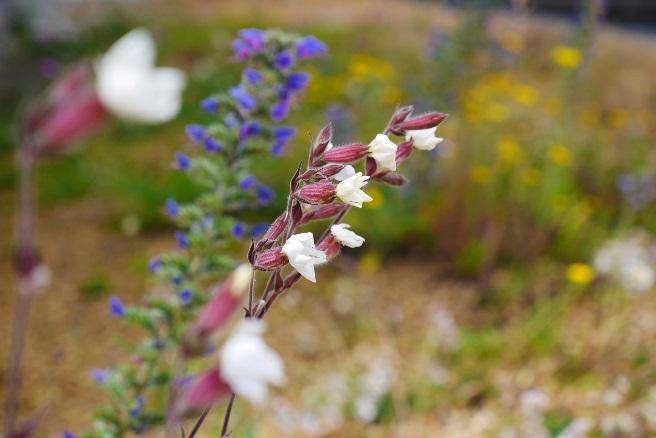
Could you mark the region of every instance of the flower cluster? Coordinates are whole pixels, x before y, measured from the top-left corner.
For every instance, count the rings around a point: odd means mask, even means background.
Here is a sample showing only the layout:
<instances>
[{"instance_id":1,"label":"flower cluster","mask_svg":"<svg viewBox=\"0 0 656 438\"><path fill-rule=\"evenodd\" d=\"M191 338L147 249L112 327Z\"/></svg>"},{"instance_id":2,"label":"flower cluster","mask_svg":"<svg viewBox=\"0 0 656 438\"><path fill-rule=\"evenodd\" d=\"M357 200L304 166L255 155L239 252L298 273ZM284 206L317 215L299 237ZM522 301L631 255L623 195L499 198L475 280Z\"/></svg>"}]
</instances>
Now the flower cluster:
<instances>
[{"instance_id":1,"label":"flower cluster","mask_svg":"<svg viewBox=\"0 0 656 438\"><path fill-rule=\"evenodd\" d=\"M332 128L330 124L321 130L311 146L308 167L302 173L300 167L292 177L286 210L273 222L261 239L252 242L248 255L249 262L255 270L272 272L259 298L255 303L254 275L250 286L245 326L237 330L253 335L261 333L260 321L277 297L302 277L316 283L315 266L324 264L337 256L343 246L354 248L364 244L364 238L350 230L350 226L342 221L351 207L362 207L363 203L373 200L362 190L371 180L398 186L404 184L406 179L396 172L397 166L411 155L413 149L433 149L441 140L434 135L438 125L446 118L445 114L434 112L412 117L413 108L409 106L397 109L384 131L368 144L354 143L338 146L332 144ZM230 348L231 340L223 347L219 364L198 375L181 396L176 413L187 412L191 409L207 408L231 392L259 403L265 398L267 384L281 384L284 376L280 359L257 338L244 343L241 347ZM299 232L300 227L310 222L332 218L330 224L316 242L311 232ZM196 329L187 340L188 350L202 351L197 344L203 345L204 336ZM356 171L355 165L364 160L364 171ZM394 142L389 135L401 137L401 143ZM292 267L285 278L282 273L287 266ZM224 423L228 425L229 409Z\"/></svg>"},{"instance_id":2,"label":"flower cluster","mask_svg":"<svg viewBox=\"0 0 656 438\"><path fill-rule=\"evenodd\" d=\"M83 436L121 436L126 433L140 433L174 418L184 405L191 410L195 404L177 394L190 390L200 398L207 397L207 392L197 392L184 375L187 361L194 357L202 357L213 351L210 340L240 307L251 280L251 269L248 265L236 268L237 262L220 252L229 240L261 236L268 228L267 224L248 225L237 217L241 211L269 204L274 198L274 191L249 172L251 160L263 154L279 155L295 134L295 128L278 124L285 118L309 80L309 75L298 70L298 61L323 55L327 47L314 37L302 37L277 31L245 29L233 44L237 58L246 63L239 85L201 100L201 108L212 118L208 123L187 125L185 131L189 140L186 151L176 153L174 159L175 169L184 173L201 188L199 196L189 204L170 198L164 204L164 212L179 228L175 235L178 251L153 258L148 267L162 285L158 294L148 298L145 306L126 306L118 297L111 297L109 304L111 314L145 330L149 335L131 350L136 360L93 376L113 400L112 407L96 410L94 430ZM234 387L256 399L264 397L266 386L252 384L258 371L244 379L244 362L259 358L261 363L268 364L265 378L272 383L282 383L282 363L275 367L277 356L261 341L262 325L253 321L237 329L221 350L221 379L215 374L208 374L201 389L214 386L215 391ZM127 412L124 406L135 406Z\"/></svg>"}]
</instances>

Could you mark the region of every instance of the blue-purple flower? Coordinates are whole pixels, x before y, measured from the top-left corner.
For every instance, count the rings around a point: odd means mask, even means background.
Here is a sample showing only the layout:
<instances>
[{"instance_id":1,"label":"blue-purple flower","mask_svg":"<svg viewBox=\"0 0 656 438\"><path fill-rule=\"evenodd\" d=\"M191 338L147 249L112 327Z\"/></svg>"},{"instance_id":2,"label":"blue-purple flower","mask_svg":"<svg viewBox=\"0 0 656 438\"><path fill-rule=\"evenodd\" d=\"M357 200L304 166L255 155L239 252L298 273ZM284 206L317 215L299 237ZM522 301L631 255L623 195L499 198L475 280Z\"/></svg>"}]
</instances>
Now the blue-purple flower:
<instances>
[{"instance_id":1,"label":"blue-purple flower","mask_svg":"<svg viewBox=\"0 0 656 438\"><path fill-rule=\"evenodd\" d=\"M248 175L243 177L242 177L239 182L239 186L240 190L245 191L251 189L254 185L256 181L255 177L252 175Z\"/></svg>"},{"instance_id":2,"label":"blue-purple flower","mask_svg":"<svg viewBox=\"0 0 656 438\"><path fill-rule=\"evenodd\" d=\"M183 153L179 152L178 151L175 155L175 159L178 169L183 171L188 169L190 165L190 160L188 156Z\"/></svg>"},{"instance_id":3,"label":"blue-purple flower","mask_svg":"<svg viewBox=\"0 0 656 438\"><path fill-rule=\"evenodd\" d=\"M296 54L299 59L304 59L316 57L320 56L327 53L328 49L325 43L313 36L308 36L303 38L296 43Z\"/></svg>"},{"instance_id":4,"label":"blue-purple flower","mask_svg":"<svg viewBox=\"0 0 656 438\"><path fill-rule=\"evenodd\" d=\"M264 43L265 31L260 29L252 28L247 28L239 31L238 36L245 44L254 49L261 49Z\"/></svg>"},{"instance_id":5,"label":"blue-purple flower","mask_svg":"<svg viewBox=\"0 0 656 438\"><path fill-rule=\"evenodd\" d=\"M282 70L285 70L289 68L292 64L293 59L289 51L282 51L277 54L274 58L274 62L277 67Z\"/></svg>"},{"instance_id":6,"label":"blue-purple flower","mask_svg":"<svg viewBox=\"0 0 656 438\"><path fill-rule=\"evenodd\" d=\"M192 298L192 294L191 290L187 289L183 289L183 290L179 292L179 296L181 303L185 305L190 303Z\"/></svg>"},{"instance_id":7,"label":"blue-purple flower","mask_svg":"<svg viewBox=\"0 0 656 438\"><path fill-rule=\"evenodd\" d=\"M150 272L155 272L161 268L162 264L162 263L161 259L157 257L150 260L148 264L148 268Z\"/></svg>"},{"instance_id":8,"label":"blue-purple flower","mask_svg":"<svg viewBox=\"0 0 656 438\"><path fill-rule=\"evenodd\" d=\"M198 143L202 141L205 135L205 129L202 125L196 124L188 124L185 128L185 132L189 139L196 143Z\"/></svg>"},{"instance_id":9,"label":"blue-purple flower","mask_svg":"<svg viewBox=\"0 0 656 438\"><path fill-rule=\"evenodd\" d=\"M247 122L240 128L239 135L239 140L242 141L250 137L258 134L261 132L261 128L260 124L256 121L252 120Z\"/></svg>"},{"instance_id":10,"label":"blue-purple flower","mask_svg":"<svg viewBox=\"0 0 656 438\"><path fill-rule=\"evenodd\" d=\"M308 82L310 77L308 73L301 72L297 72L289 75L286 81L286 86L289 91L297 91L301 90L305 88Z\"/></svg>"},{"instance_id":11,"label":"blue-purple flower","mask_svg":"<svg viewBox=\"0 0 656 438\"><path fill-rule=\"evenodd\" d=\"M231 228L230 232L233 237L237 239L241 238L244 236L245 232L245 227L243 223L237 222L231 227Z\"/></svg>"},{"instance_id":12,"label":"blue-purple flower","mask_svg":"<svg viewBox=\"0 0 656 438\"><path fill-rule=\"evenodd\" d=\"M165 211L168 216L173 217L177 216L179 212L179 206L176 200L172 198L168 198L165 203Z\"/></svg>"},{"instance_id":13,"label":"blue-purple flower","mask_svg":"<svg viewBox=\"0 0 656 438\"><path fill-rule=\"evenodd\" d=\"M187 235L182 231L176 231L175 236L178 245L181 249L185 249L188 248L189 244L189 240Z\"/></svg>"},{"instance_id":14,"label":"blue-purple flower","mask_svg":"<svg viewBox=\"0 0 656 438\"><path fill-rule=\"evenodd\" d=\"M200 107L206 112L210 114L215 114L218 110L219 105L217 100L213 97L209 97L204 99L200 102Z\"/></svg>"},{"instance_id":15,"label":"blue-purple flower","mask_svg":"<svg viewBox=\"0 0 656 438\"><path fill-rule=\"evenodd\" d=\"M251 227L250 232L250 236L254 238L256 238L260 236L265 233L268 229L269 228L269 224L265 223L259 223Z\"/></svg>"},{"instance_id":16,"label":"blue-purple flower","mask_svg":"<svg viewBox=\"0 0 656 438\"><path fill-rule=\"evenodd\" d=\"M255 85L259 83L262 79L262 75L258 70L251 68L246 68L243 72L244 76L250 84Z\"/></svg>"},{"instance_id":17,"label":"blue-purple flower","mask_svg":"<svg viewBox=\"0 0 656 438\"><path fill-rule=\"evenodd\" d=\"M265 185L259 184L261 185L256 186L255 190L258 203L262 205L267 205L272 201L275 196L275 192L269 187Z\"/></svg>"},{"instance_id":18,"label":"blue-purple flower","mask_svg":"<svg viewBox=\"0 0 656 438\"><path fill-rule=\"evenodd\" d=\"M118 297L114 296L110 297L109 301L110 311L111 315L117 317L123 317L125 314L125 308L122 302Z\"/></svg>"},{"instance_id":19,"label":"blue-purple flower","mask_svg":"<svg viewBox=\"0 0 656 438\"><path fill-rule=\"evenodd\" d=\"M241 86L235 86L229 90L229 95L237 102L239 106L248 111L252 110L256 105L256 101L254 97L250 94Z\"/></svg>"},{"instance_id":20,"label":"blue-purple flower","mask_svg":"<svg viewBox=\"0 0 656 438\"><path fill-rule=\"evenodd\" d=\"M289 99L282 99L272 105L270 109L270 113L271 119L275 122L280 122L288 116L289 110Z\"/></svg>"},{"instance_id":21,"label":"blue-purple flower","mask_svg":"<svg viewBox=\"0 0 656 438\"><path fill-rule=\"evenodd\" d=\"M94 381L98 384L104 384L106 381L108 376L108 372L106 371L107 370L95 368L91 370L91 375Z\"/></svg>"},{"instance_id":22,"label":"blue-purple flower","mask_svg":"<svg viewBox=\"0 0 656 438\"><path fill-rule=\"evenodd\" d=\"M220 152L223 151L223 145L213 138L211 137L207 137L204 141L204 145L207 152L210 153Z\"/></svg>"}]
</instances>

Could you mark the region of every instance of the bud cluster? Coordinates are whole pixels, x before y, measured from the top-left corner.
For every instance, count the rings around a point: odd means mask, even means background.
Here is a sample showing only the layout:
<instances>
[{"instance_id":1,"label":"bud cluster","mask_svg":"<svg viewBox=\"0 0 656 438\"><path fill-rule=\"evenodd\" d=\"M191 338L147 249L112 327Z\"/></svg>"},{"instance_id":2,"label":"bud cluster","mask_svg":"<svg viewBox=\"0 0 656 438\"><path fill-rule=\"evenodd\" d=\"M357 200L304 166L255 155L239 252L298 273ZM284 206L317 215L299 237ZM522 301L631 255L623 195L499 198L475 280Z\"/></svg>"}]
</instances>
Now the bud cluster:
<instances>
[{"instance_id":1,"label":"bud cluster","mask_svg":"<svg viewBox=\"0 0 656 438\"><path fill-rule=\"evenodd\" d=\"M278 124L286 117L308 82L309 75L298 70L299 61L320 56L326 52L326 46L314 37L302 37L277 31L245 29L233 44L236 58L247 63L238 86L204 99L200 105L212 120L206 123L186 125L187 150L174 155L174 166L202 188L202 192L193 202L185 204L171 198L166 201L163 212L179 226L175 236L179 251L153 258L148 266L160 284L162 293L148 298L145 307L126 306L115 296L110 301L111 314L146 330L148 336L131 350L135 361L104 372L104 378L97 382L113 399L112 406L95 413L94 431L82 435L92 437L121 436L126 433L140 433L168 421L196 405L180 395L190 388L184 379L185 366L175 366L172 355L177 352L179 364L212 351L212 341L241 308L252 281L252 268L246 264L236 268L236 261L220 252L230 240L251 237L277 238L289 221L284 215L272 224L247 224L238 217L239 212L269 204L275 193L249 172L252 159L264 153L279 155L296 132L295 128ZM209 373L205 383L221 391L245 384L235 376L236 366L230 366L219 375ZM241 338L261 347L260 326L243 329ZM140 409L127 412L121 408L138 404Z\"/></svg>"}]
</instances>

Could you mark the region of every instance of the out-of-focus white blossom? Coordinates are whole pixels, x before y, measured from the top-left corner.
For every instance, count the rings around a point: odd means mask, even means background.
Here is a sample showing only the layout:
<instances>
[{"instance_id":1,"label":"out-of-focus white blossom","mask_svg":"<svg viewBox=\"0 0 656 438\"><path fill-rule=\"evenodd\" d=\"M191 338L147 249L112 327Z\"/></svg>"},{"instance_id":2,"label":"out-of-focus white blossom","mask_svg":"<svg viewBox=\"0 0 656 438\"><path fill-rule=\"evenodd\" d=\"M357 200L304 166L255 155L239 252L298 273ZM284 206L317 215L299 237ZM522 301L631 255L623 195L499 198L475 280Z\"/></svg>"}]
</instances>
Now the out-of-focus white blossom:
<instances>
[{"instance_id":1,"label":"out-of-focus white blossom","mask_svg":"<svg viewBox=\"0 0 656 438\"><path fill-rule=\"evenodd\" d=\"M96 85L99 98L103 105L111 112L124 119L144 123L154 124L169 121L178 114L181 104L181 94L186 82L184 74L180 70L173 68L158 68L154 67L156 51L154 40L149 32L144 29L134 29L116 42L96 64Z\"/></svg>"},{"instance_id":2,"label":"out-of-focus white blossom","mask_svg":"<svg viewBox=\"0 0 656 438\"><path fill-rule=\"evenodd\" d=\"M365 239L349 229L351 225L343 223L338 224L334 225L330 228L331 233L339 243L345 246L352 248L360 247L364 243Z\"/></svg>"},{"instance_id":3,"label":"out-of-focus white blossom","mask_svg":"<svg viewBox=\"0 0 656 438\"><path fill-rule=\"evenodd\" d=\"M573 421L564 429L555 437L557 438L586 438L593 427L594 423L589 418L584 417L578 418Z\"/></svg>"},{"instance_id":4,"label":"out-of-focus white blossom","mask_svg":"<svg viewBox=\"0 0 656 438\"><path fill-rule=\"evenodd\" d=\"M435 137L436 127L431 128L418 130L411 130L407 131L406 136L406 141L412 140L414 147L421 150L432 150L439 144L443 141L443 138Z\"/></svg>"},{"instance_id":5,"label":"out-of-focus white blossom","mask_svg":"<svg viewBox=\"0 0 656 438\"><path fill-rule=\"evenodd\" d=\"M282 247L282 251L287 257L291 266L295 268L302 276L312 282L316 282L314 266L326 262L327 258L325 253L315 248L314 238L312 232L307 232L290 236Z\"/></svg>"},{"instance_id":6,"label":"out-of-focus white blossom","mask_svg":"<svg viewBox=\"0 0 656 438\"><path fill-rule=\"evenodd\" d=\"M354 167L350 165L346 165L341 171L334 175L333 176L334 179L341 182L348 178L356 174Z\"/></svg>"},{"instance_id":7,"label":"out-of-focus white blossom","mask_svg":"<svg viewBox=\"0 0 656 438\"><path fill-rule=\"evenodd\" d=\"M265 344L262 338L264 323L260 320L246 319L235 330L223 347L220 356L220 368L221 376L230 386L235 393L248 399L254 403L259 404L265 401L268 396L268 384L281 385L285 382L284 366L281 359L277 353Z\"/></svg>"},{"instance_id":8,"label":"out-of-focus white blossom","mask_svg":"<svg viewBox=\"0 0 656 438\"><path fill-rule=\"evenodd\" d=\"M384 170L395 171L396 169L396 156L397 144L390 140L388 136L384 134L377 134L373 141L369 145L369 152L371 156L377 163L378 167Z\"/></svg>"},{"instance_id":9,"label":"out-of-focus white blossom","mask_svg":"<svg viewBox=\"0 0 656 438\"><path fill-rule=\"evenodd\" d=\"M369 176L363 176L362 172L358 172L342 181L336 186L336 196L345 203L356 207L361 208L363 203L372 201L373 199L360 189L368 183Z\"/></svg>"},{"instance_id":10,"label":"out-of-focus white blossom","mask_svg":"<svg viewBox=\"0 0 656 438\"><path fill-rule=\"evenodd\" d=\"M597 271L614 279L627 291L634 294L642 293L652 288L656 280L656 274L653 269L656 259L653 249L655 244L646 234L640 233L624 239L612 240L605 243L597 252L594 259L594 264Z\"/></svg>"},{"instance_id":11,"label":"out-of-focus white blossom","mask_svg":"<svg viewBox=\"0 0 656 438\"><path fill-rule=\"evenodd\" d=\"M361 377L359 393L354 402L355 415L358 420L364 423L371 423L377 418L380 399L391 390L396 374L395 370L387 359L381 356L369 364L369 368L366 373Z\"/></svg>"}]
</instances>

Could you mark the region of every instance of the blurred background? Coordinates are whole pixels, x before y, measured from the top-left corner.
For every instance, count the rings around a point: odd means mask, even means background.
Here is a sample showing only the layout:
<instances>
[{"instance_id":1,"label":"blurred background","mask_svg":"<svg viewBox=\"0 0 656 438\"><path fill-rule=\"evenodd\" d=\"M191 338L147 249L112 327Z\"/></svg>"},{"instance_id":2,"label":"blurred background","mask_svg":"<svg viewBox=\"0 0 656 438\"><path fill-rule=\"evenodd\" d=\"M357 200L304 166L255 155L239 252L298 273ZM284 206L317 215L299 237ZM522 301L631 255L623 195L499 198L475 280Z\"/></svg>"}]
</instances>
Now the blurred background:
<instances>
[{"instance_id":1,"label":"blurred background","mask_svg":"<svg viewBox=\"0 0 656 438\"><path fill-rule=\"evenodd\" d=\"M241 27L275 27L319 37L330 46L330 57L311 66L312 80L299 110L290 121L300 132L280 163L262 162L256 174L280 191L319 127L332 119L338 141L370 141L397 104L413 103L419 110L437 109L451 116L437 131L446 141L432 153L408 160L403 170L413 181L400 190L375 187L374 201L350 216L350 223L368 242L362 249L347 251L336 264L319 272L318 287L302 283L286 295L269 317L269 340L285 359L289 382L265 409L253 410L240 403L234 422L236 436L508 437L644 437L656 435L656 352L651 345L656 334L656 214L656 4L649 0L394 1L390 0L330 1L21 0L0 2L0 300L2 334L9 331L13 277L10 268L14 208L16 125L22 110L67 65L82 57L94 58L134 26L145 26L156 34L159 64L184 68L189 78L182 111L175 121L155 128L112 122L77 151L39 166L39 240L53 272L52 288L35 302L25 365L24 413L47 407L42 436L84 428L90 421L89 407L103 398L88 372L121 359L121 340L132 335L109 317L105 302L111 293L133 303L148 292L147 259L173 246L173 228L161 211L167 196L189 201L195 192L184 176L170 171L173 154L184 141L184 124L204 119L199 100L238 81L240 66L229 62L230 42ZM266 214L271 220L285 203L281 195ZM3 368L8 336L0 338Z\"/></svg>"}]
</instances>

